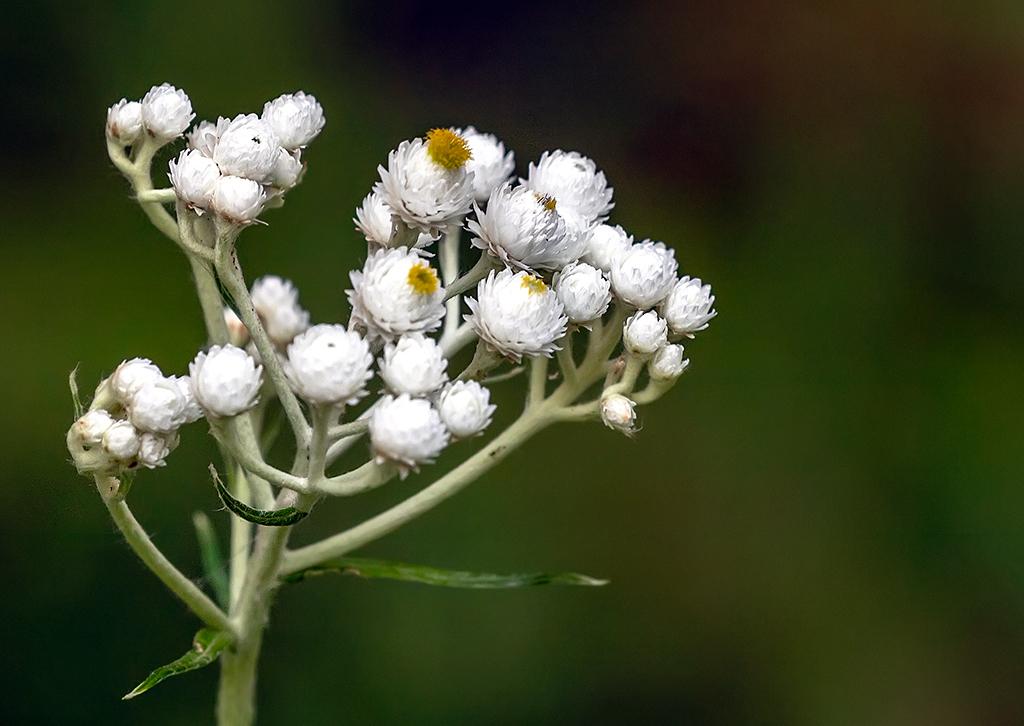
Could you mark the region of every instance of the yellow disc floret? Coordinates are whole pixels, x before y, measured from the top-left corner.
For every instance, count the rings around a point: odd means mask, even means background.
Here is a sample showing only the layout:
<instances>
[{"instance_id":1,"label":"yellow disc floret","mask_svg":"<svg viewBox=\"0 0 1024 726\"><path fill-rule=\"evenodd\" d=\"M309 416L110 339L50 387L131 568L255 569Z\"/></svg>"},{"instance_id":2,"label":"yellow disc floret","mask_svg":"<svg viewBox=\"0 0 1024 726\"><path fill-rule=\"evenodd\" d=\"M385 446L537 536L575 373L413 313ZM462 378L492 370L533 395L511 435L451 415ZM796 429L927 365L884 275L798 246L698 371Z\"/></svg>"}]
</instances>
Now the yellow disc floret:
<instances>
[{"instance_id":1,"label":"yellow disc floret","mask_svg":"<svg viewBox=\"0 0 1024 726\"><path fill-rule=\"evenodd\" d=\"M439 280L436 272L431 266L424 262L416 262L409 269L407 278L407 282L414 292L423 295L430 295L436 292L439 287Z\"/></svg>"},{"instance_id":2,"label":"yellow disc floret","mask_svg":"<svg viewBox=\"0 0 1024 726\"><path fill-rule=\"evenodd\" d=\"M450 129L436 128L429 131L426 137L428 154L432 161L446 170L454 170L462 167L473 156L466 140Z\"/></svg>"},{"instance_id":3,"label":"yellow disc floret","mask_svg":"<svg viewBox=\"0 0 1024 726\"><path fill-rule=\"evenodd\" d=\"M554 211L556 208L556 200L553 196L536 193L534 194L538 202L548 211Z\"/></svg>"},{"instance_id":4,"label":"yellow disc floret","mask_svg":"<svg viewBox=\"0 0 1024 726\"><path fill-rule=\"evenodd\" d=\"M531 275L524 275L521 282L522 287L528 290L529 295L538 294L542 294L546 292L548 288L542 279Z\"/></svg>"}]
</instances>

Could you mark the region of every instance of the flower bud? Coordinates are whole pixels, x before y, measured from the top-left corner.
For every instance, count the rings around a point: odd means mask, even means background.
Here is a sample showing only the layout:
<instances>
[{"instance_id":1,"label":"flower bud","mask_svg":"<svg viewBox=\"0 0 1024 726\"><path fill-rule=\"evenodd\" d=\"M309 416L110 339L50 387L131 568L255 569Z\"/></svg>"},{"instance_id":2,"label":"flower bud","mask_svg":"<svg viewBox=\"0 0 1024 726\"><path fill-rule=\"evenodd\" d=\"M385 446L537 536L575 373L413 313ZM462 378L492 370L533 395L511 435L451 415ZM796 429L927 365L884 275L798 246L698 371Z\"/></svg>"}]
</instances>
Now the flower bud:
<instances>
[{"instance_id":1,"label":"flower bud","mask_svg":"<svg viewBox=\"0 0 1024 726\"><path fill-rule=\"evenodd\" d=\"M103 435L115 423L112 417L106 410L98 409L86 413L76 421L75 428L78 435L84 445L97 445L101 443Z\"/></svg>"},{"instance_id":2,"label":"flower bud","mask_svg":"<svg viewBox=\"0 0 1024 726\"><path fill-rule=\"evenodd\" d=\"M197 208L201 212L210 207L213 194L217 182L221 175L217 164L197 149L186 149L181 152L176 160L170 160L168 177L176 193L177 197L193 208Z\"/></svg>"},{"instance_id":3,"label":"flower bud","mask_svg":"<svg viewBox=\"0 0 1024 726\"><path fill-rule=\"evenodd\" d=\"M434 392L441 388L447 380L447 363L442 350L434 339L418 334L410 334L400 338L395 344L390 343L385 346L383 356L378 362L380 375L390 390L396 394L407 394L411 396L424 396Z\"/></svg>"},{"instance_id":4,"label":"flower bud","mask_svg":"<svg viewBox=\"0 0 1024 726\"><path fill-rule=\"evenodd\" d=\"M182 91L169 84L165 83L149 90L140 103L142 120L150 135L164 143L175 138L186 130L194 117L189 97Z\"/></svg>"},{"instance_id":5,"label":"flower bud","mask_svg":"<svg viewBox=\"0 0 1024 726\"><path fill-rule=\"evenodd\" d=\"M192 391L196 401L209 416L220 417L234 416L253 407L256 403L262 380L262 368L243 350L232 345L212 346L208 352L200 352L189 366Z\"/></svg>"},{"instance_id":6,"label":"flower bud","mask_svg":"<svg viewBox=\"0 0 1024 726\"><path fill-rule=\"evenodd\" d=\"M582 260L606 272L610 271L616 260L632 246L633 238L620 226L613 226L606 224L597 225L589 234L584 254Z\"/></svg>"},{"instance_id":7,"label":"flower bud","mask_svg":"<svg viewBox=\"0 0 1024 726\"><path fill-rule=\"evenodd\" d=\"M177 433L163 435L146 432L140 436L140 445L137 457L140 464L149 469L153 469L164 466L166 457L177 447L179 440Z\"/></svg>"},{"instance_id":8,"label":"flower bud","mask_svg":"<svg viewBox=\"0 0 1024 726\"><path fill-rule=\"evenodd\" d=\"M115 395L121 404L126 405L137 390L151 382L162 379L163 375L159 368L148 359L142 358L135 358L121 363L110 378L109 384Z\"/></svg>"},{"instance_id":9,"label":"flower bud","mask_svg":"<svg viewBox=\"0 0 1024 726\"><path fill-rule=\"evenodd\" d=\"M301 160L301 151L290 152L283 148L279 148L275 161L267 180L269 184L278 189L287 190L296 186L301 179L304 171L304 166Z\"/></svg>"},{"instance_id":10,"label":"flower bud","mask_svg":"<svg viewBox=\"0 0 1024 726\"><path fill-rule=\"evenodd\" d=\"M175 430L185 423L188 400L181 392L177 384L172 380L162 378L150 382L139 388L132 396L127 406L129 419L138 430L146 432L166 434Z\"/></svg>"},{"instance_id":11,"label":"flower bud","mask_svg":"<svg viewBox=\"0 0 1024 726\"><path fill-rule=\"evenodd\" d=\"M667 323L655 311L638 312L628 318L623 327L623 342L626 349L635 355L651 355L667 343Z\"/></svg>"},{"instance_id":12,"label":"flower bud","mask_svg":"<svg viewBox=\"0 0 1024 726\"><path fill-rule=\"evenodd\" d=\"M262 119L278 136L281 146L291 151L305 147L319 134L325 124L323 109L314 96L299 91L293 94L284 94L264 105Z\"/></svg>"},{"instance_id":13,"label":"flower bud","mask_svg":"<svg viewBox=\"0 0 1024 726\"><path fill-rule=\"evenodd\" d=\"M373 408L369 420L369 432L372 448L378 461L392 461L404 469L432 461L448 443L449 435L436 409L425 399L412 398L404 394L396 398L391 396L382 397Z\"/></svg>"},{"instance_id":14,"label":"flower bud","mask_svg":"<svg viewBox=\"0 0 1024 726\"><path fill-rule=\"evenodd\" d=\"M675 283L677 266L674 250L667 248L663 243L646 240L632 246L615 259L611 267L610 277L613 291L621 300L642 310L650 309L663 300L668 294Z\"/></svg>"},{"instance_id":15,"label":"flower bud","mask_svg":"<svg viewBox=\"0 0 1024 726\"><path fill-rule=\"evenodd\" d=\"M689 360L684 358L684 349L682 345L670 344L661 347L651 360L648 366L649 375L653 380L670 381L675 380L685 371L689 364Z\"/></svg>"},{"instance_id":16,"label":"flower bud","mask_svg":"<svg viewBox=\"0 0 1024 726\"><path fill-rule=\"evenodd\" d=\"M684 276L678 280L661 306L662 315L666 318L673 334L694 338L693 334L707 328L711 319L718 314L713 308L715 297L711 292L711 286L702 284L701 279Z\"/></svg>"},{"instance_id":17,"label":"flower bud","mask_svg":"<svg viewBox=\"0 0 1024 726\"><path fill-rule=\"evenodd\" d=\"M280 146L276 135L269 125L253 114L235 116L220 135L214 150L214 158L224 175L233 175L260 182L265 181L276 163Z\"/></svg>"},{"instance_id":18,"label":"flower bud","mask_svg":"<svg viewBox=\"0 0 1024 726\"><path fill-rule=\"evenodd\" d=\"M236 312L231 307L224 307L224 314L225 325L227 329L229 338L229 342L237 347L244 347L249 339L249 332L245 325Z\"/></svg>"},{"instance_id":19,"label":"flower bud","mask_svg":"<svg viewBox=\"0 0 1024 726\"><path fill-rule=\"evenodd\" d=\"M136 429L128 420L115 421L102 436L102 448L114 459L123 462L129 461L135 457L139 450L141 444L140 435Z\"/></svg>"},{"instance_id":20,"label":"flower bud","mask_svg":"<svg viewBox=\"0 0 1024 726\"><path fill-rule=\"evenodd\" d=\"M238 224L248 224L255 221L263 209L266 199L266 195L261 185L255 181L237 176L224 175L217 180L212 197L212 207L220 216L229 221Z\"/></svg>"},{"instance_id":21,"label":"flower bud","mask_svg":"<svg viewBox=\"0 0 1024 726\"><path fill-rule=\"evenodd\" d=\"M443 423L454 438L463 439L482 433L490 424L496 406L489 403L489 390L476 381L456 381L447 385L440 394L437 405Z\"/></svg>"},{"instance_id":22,"label":"flower bud","mask_svg":"<svg viewBox=\"0 0 1024 726\"><path fill-rule=\"evenodd\" d=\"M252 284L251 297L254 308L261 321L268 336L275 345L282 350L299 334L305 331L309 326L309 313L299 305L299 292L291 281L272 275L268 275L258 279Z\"/></svg>"},{"instance_id":23,"label":"flower bud","mask_svg":"<svg viewBox=\"0 0 1024 726\"><path fill-rule=\"evenodd\" d=\"M297 337L288 348L288 357L285 369L289 380L298 395L311 403L336 405L343 404L355 404L366 392L364 386L371 377L372 358L368 344L357 332L347 330L344 326L321 324L312 327Z\"/></svg>"},{"instance_id":24,"label":"flower bud","mask_svg":"<svg viewBox=\"0 0 1024 726\"><path fill-rule=\"evenodd\" d=\"M636 415L635 410L635 402L620 394L612 394L601 399L601 417L605 425L627 435L631 435L635 430Z\"/></svg>"},{"instance_id":25,"label":"flower bud","mask_svg":"<svg viewBox=\"0 0 1024 726\"><path fill-rule=\"evenodd\" d=\"M600 270L586 263L579 262L568 265L560 272L555 282L556 293L570 322L578 324L592 321L604 315L611 300L610 283Z\"/></svg>"},{"instance_id":26,"label":"flower bud","mask_svg":"<svg viewBox=\"0 0 1024 726\"><path fill-rule=\"evenodd\" d=\"M106 124L106 132L107 136L125 146L133 144L140 138L143 129L142 112L142 105L137 101L128 101L123 98L108 109Z\"/></svg>"}]
</instances>

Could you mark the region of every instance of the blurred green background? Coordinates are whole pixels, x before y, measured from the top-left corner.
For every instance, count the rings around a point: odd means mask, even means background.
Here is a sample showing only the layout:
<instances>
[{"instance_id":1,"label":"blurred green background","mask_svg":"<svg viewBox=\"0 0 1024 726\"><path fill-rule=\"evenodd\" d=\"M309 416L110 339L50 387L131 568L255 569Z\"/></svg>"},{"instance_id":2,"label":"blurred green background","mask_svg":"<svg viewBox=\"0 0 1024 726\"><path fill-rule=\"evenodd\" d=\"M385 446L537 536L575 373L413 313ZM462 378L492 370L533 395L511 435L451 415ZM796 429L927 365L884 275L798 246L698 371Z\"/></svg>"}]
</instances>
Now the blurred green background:
<instances>
[{"instance_id":1,"label":"blurred green background","mask_svg":"<svg viewBox=\"0 0 1024 726\"><path fill-rule=\"evenodd\" d=\"M611 578L608 588L469 592L325 577L284 590L274 611L261 671L261 724L321 724L1011 724L1024 722L1024 421L1019 380L1024 364L1024 245L1024 6L1017 2L718 2L476 5L401 2L321 4L297 2L11 4L0 32L4 110L0 115L5 407L0 422L4 644L1 720L9 724L200 724L212 721L215 668L175 679L129 704L117 700L152 668L184 652L196 624L120 542L88 482L72 472L62 441L72 413L65 377L78 362L85 390L123 358L142 354L179 373L204 341L185 261L145 221L105 157L102 128L106 106L165 80L187 89L200 118L259 110L266 99L302 87L323 101L329 125L308 153L309 173L288 204L243 238L243 263L251 276L270 271L296 280L317 322L342 321L347 274L365 252L349 220L391 147L436 125L471 123L504 139L516 151L519 172L546 148L575 148L597 159L616 189L614 223L674 245L683 271L714 283L721 317L689 347L692 368L672 394L643 412L643 433L630 441L598 426L553 428L460 496L362 553L458 568L492 570L571 569ZM139 477L132 504L158 544L189 573L200 573L189 515L200 508L227 525L204 471L214 448L196 425L166 469ZM448 455L436 467L361 500L325 505L295 535L303 543L403 499L453 462ZM507 417L519 400L519 387L507 385L497 397Z\"/></svg>"}]
</instances>

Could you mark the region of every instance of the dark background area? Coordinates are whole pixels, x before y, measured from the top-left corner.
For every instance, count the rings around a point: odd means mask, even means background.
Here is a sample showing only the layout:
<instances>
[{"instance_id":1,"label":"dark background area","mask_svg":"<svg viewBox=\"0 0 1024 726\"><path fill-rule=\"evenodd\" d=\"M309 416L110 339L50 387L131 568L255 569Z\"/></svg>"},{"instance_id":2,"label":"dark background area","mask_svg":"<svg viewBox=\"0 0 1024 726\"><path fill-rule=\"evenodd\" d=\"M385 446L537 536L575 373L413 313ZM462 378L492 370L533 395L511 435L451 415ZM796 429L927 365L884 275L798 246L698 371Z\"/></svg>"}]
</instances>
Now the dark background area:
<instances>
[{"instance_id":1,"label":"dark background area","mask_svg":"<svg viewBox=\"0 0 1024 726\"><path fill-rule=\"evenodd\" d=\"M0 418L4 649L0 721L21 724L190 724L212 722L215 668L180 677L127 704L118 699L153 667L184 652L196 624L118 540L91 486L69 466L62 438L72 416L65 377L78 362L86 391L125 356L144 355L179 373L204 341L185 262L145 221L104 154L105 107L166 80L188 90L200 119L261 109L264 100L302 87L322 100L329 124L308 153L309 172L286 206L242 238L243 262L251 276L271 272L292 278L318 323L344 320L347 273L366 253L349 220L391 147L436 125L470 124L499 135L516 153L519 173L547 148L576 149L595 158L617 190L613 222L675 246L682 271L713 282L721 316L688 348L693 366L672 394L643 412L643 433L630 441L596 425L553 428L457 498L362 553L458 568L490 570L578 570L612 579L608 588L470 592L326 577L285 590L275 608L261 668L261 724L502 724L540 723L831 724L1011 724L1024 722L1024 424L1020 378L1024 363L1021 219L1024 203L1024 5L1018 2L701 2L477 5L426 3L50 3L9 5L0 35L0 140L4 414ZM189 515L202 508L227 530L204 468L215 451L196 425L166 469L138 478L132 506L162 548L188 573L200 572ZM303 543L378 511L421 487L467 452L455 447L437 466L361 500L327 505L295 534ZM510 384L497 395L507 416L520 398Z\"/></svg>"}]
</instances>

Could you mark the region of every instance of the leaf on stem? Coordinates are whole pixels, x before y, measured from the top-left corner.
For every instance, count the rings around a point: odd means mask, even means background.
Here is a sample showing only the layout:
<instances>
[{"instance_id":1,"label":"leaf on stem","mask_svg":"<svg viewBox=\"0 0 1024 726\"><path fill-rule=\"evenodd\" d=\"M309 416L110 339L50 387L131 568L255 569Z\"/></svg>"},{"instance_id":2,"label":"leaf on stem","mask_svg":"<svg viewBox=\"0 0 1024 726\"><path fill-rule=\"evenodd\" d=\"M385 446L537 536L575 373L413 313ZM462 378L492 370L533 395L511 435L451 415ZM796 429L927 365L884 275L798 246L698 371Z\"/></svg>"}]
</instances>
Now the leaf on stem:
<instances>
[{"instance_id":1,"label":"leaf on stem","mask_svg":"<svg viewBox=\"0 0 1024 726\"><path fill-rule=\"evenodd\" d=\"M222 502L231 512L245 520L264 526L290 526L305 518L309 513L290 506L277 510L267 510L257 509L246 504L233 497L221 480L214 466L211 464L209 468L214 482Z\"/></svg>"},{"instance_id":2,"label":"leaf on stem","mask_svg":"<svg viewBox=\"0 0 1024 726\"><path fill-rule=\"evenodd\" d=\"M207 628L197 631L191 650L179 658L154 670L148 677L131 691L122 697L122 700L128 700L136 697L149 690L167 678L206 666L216 660L220 653L231 641L230 633Z\"/></svg>"},{"instance_id":3,"label":"leaf on stem","mask_svg":"<svg viewBox=\"0 0 1024 726\"><path fill-rule=\"evenodd\" d=\"M222 607L227 608L229 604L229 587L227 571L217 539L216 533L208 516L204 512L198 511L193 514L193 521L200 550L201 559L206 579L209 583L218 602Z\"/></svg>"},{"instance_id":4,"label":"leaf on stem","mask_svg":"<svg viewBox=\"0 0 1024 726\"><path fill-rule=\"evenodd\" d=\"M340 574L372 579L388 579L454 588L483 589L497 589L546 585L599 586L607 584L607 580L576 573L519 573L505 574L483 573L449 570L405 563L354 557L342 557L324 562L286 576L283 581L291 583L299 582L309 577L326 574Z\"/></svg>"}]
</instances>

